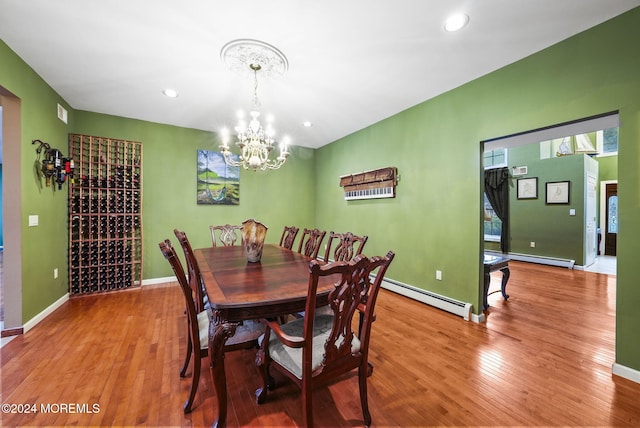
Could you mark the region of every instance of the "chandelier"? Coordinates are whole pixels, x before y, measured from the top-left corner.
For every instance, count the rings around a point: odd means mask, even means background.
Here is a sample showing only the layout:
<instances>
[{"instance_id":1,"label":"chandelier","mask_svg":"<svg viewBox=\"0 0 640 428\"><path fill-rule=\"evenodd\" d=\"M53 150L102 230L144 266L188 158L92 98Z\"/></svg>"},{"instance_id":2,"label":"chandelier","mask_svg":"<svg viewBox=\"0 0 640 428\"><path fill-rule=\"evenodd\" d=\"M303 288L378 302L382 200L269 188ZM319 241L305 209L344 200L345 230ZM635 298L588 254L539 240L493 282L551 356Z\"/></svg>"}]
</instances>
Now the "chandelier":
<instances>
[{"instance_id":1,"label":"chandelier","mask_svg":"<svg viewBox=\"0 0 640 428\"><path fill-rule=\"evenodd\" d=\"M240 113L238 122L235 127L236 139L235 144L240 152L236 161L229 145L230 135L226 127L222 131L222 143L219 147L227 165L256 170L278 169L283 165L290 154L288 147L289 140L285 135L279 143L279 155L273 159L269 158L275 146L275 131L270 120L263 126L260 121L260 104L257 93L258 83L258 72L264 72L268 75L274 73L283 74L288 65L283 54L273 46L254 40L237 40L227 44L222 50L221 57L231 71L242 73L248 70L253 73L254 85L252 108L249 114L250 118L248 124L244 117L244 113Z\"/></svg>"}]
</instances>

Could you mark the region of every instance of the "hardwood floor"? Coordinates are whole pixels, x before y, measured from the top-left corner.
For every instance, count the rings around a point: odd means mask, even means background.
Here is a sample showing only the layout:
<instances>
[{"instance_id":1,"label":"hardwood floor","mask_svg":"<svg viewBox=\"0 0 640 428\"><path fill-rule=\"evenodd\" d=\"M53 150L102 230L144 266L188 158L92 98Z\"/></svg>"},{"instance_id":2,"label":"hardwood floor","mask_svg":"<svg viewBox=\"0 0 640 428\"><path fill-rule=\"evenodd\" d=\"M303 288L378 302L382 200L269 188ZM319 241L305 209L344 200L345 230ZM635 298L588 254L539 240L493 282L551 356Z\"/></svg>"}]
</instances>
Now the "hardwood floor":
<instances>
[{"instance_id":1,"label":"hardwood floor","mask_svg":"<svg viewBox=\"0 0 640 428\"><path fill-rule=\"evenodd\" d=\"M640 426L640 385L610 374L614 358L615 305L615 276L512 261L507 303L498 292L489 296L488 322L479 325L384 290L378 299L377 321L373 328L370 358L376 369L369 379L369 400L374 426ZM23 336L17 337L1 349L1 403L36 404L37 414L3 414L2 426L46 425L50 426L77 425L204 426L213 423L216 405L210 372L204 371L191 415L181 413L191 379L179 379L185 343L185 323L178 285L149 287L106 295L73 298ZM229 426L294 426L302 423L299 389L284 380L263 405L256 406L253 393L260 380L254 365L254 350L233 352L226 357L229 388ZM362 426L356 376L348 376L339 382L316 390L314 414L317 426ZM65 403L75 403L94 413L52 412ZM492 280L492 290L499 288L499 275ZM41 412L41 405L51 405L51 413Z\"/></svg>"}]
</instances>

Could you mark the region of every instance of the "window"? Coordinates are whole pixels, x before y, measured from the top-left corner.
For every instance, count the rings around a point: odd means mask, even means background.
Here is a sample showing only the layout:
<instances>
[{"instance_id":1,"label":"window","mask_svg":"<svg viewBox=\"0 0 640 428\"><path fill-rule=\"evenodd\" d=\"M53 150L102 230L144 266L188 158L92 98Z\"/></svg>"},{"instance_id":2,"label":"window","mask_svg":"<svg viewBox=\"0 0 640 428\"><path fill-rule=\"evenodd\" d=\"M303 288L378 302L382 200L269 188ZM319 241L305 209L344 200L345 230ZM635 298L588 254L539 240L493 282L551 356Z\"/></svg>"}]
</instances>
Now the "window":
<instances>
[{"instance_id":1,"label":"window","mask_svg":"<svg viewBox=\"0 0 640 428\"><path fill-rule=\"evenodd\" d=\"M486 195L487 194L483 194L484 202L484 237L485 241L499 242L501 234L502 223L496 214Z\"/></svg>"},{"instance_id":2,"label":"window","mask_svg":"<svg viewBox=\"0 0 640 428\"><path fill-rule=\"evenodd\" d=\"M497 216L486 195L487 194L483 194L484 202L484 229L485 241L499 242L501 234L502 222ZM505 148L496 149L485 151L483 156L484 162L484 169L490 169L507 166L507 149Z\"/></svg>"},{"instance_id":3,"label":"window","mask_svg":"<svg viewBox=\"0 0 640 428\"><path fill-rule=\"evenodd\" d=\"M617 210L618 212L617 205L618 199L617 195L613 196L610 196L608 200L608 208L607 229L606 233L617 234L618 232L618 224L617 219L618 215Z\"/></svg>"},{"instance_id":4,"label":"window","mask_svg":"<svg viewBox=\"0 0 640 428\"><path fill-rule=\"evenodd\" d=\"M609 128L597 131L596 135L596 139L599 156L610 156L618 154L618 128L616 127L614 128Z\"/></svg>"},{"instance_id":5,"label":"window","mask_svg":"<svg viewBox=\"0 0 640 428\"><path fill-rule=\"evenodd\" d=\"M499 167L507 167L507 148L499 148L501 149L489 150L484 152L484 168L489 169Z\"/></svg>"}]
</instances>

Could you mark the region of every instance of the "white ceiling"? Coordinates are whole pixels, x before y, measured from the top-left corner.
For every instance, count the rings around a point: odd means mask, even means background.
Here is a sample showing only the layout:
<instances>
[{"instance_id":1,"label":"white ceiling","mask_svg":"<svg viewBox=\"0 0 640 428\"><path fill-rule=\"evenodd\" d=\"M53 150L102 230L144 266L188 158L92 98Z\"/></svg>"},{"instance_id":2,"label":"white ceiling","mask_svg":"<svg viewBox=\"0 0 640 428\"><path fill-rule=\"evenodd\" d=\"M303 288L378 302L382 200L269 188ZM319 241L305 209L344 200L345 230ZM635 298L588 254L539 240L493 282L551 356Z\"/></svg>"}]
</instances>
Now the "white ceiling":
<instances>
[{"instance_id":1,"label":"white ceiling","mask_svg":"<svg viewBox=\"0 0 640 428\"><path fill-rule=\"evenodd\" d=\"M640 0L324 0L234 0L0 0L0 38L54 88L73 108L210 131L235 124L235 111L251 107L253 80L233 75L220 60L220 49L229 41L242 38L257 39L272 44L286 55L290 68L282 77L259 80L258 94L265 114L273 113L277 135L288 134L294 145L317 148L524 57L640 5ZM449 14L461 11L471 16L468 26L456 33L445 33L442 23ZM161 91L169 86L180 92L177 99L166 98ZM306 119L314 123L310 129L301 125Z\"/></svg>"}]
</instances>

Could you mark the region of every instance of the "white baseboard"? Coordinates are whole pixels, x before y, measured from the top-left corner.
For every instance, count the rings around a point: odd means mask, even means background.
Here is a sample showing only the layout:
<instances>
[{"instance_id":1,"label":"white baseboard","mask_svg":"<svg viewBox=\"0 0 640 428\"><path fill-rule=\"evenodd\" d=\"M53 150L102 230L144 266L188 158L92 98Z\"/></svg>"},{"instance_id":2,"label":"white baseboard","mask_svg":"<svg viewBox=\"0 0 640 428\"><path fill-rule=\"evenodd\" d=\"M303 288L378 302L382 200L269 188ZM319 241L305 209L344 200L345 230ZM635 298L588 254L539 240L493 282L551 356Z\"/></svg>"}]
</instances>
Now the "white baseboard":
<instances>
[{"instance_id":1,"label":"white baseboard","mask_svg":"<svg viewBox=\"0 0 640 428\"><path fill-rule=\"evenodd\" d=\"M386 278L382 282L381 287L393 292L454 314L462 317L467 321L471 320L476 321L477 317L472 317L472 307L471 303L463 302L425 290L393 280Z\"/></svg>"},{"instance_id":2,"label":"white baseboard","mask_svg":"<svg viewBox=\"0 0 640 428\"><path fill-rule=\"evenodd\" d=\"M165 277L149 279L142 280L142 286L149 286L163 284L171 282L176 282L177 280L178 279L174 276L170 276L172 277Z\"/></svg>"},{"instance_id":3,"label":"white baseboard","mask_svg":"<svg viewBox=\"0 0 640 428\"><path fill-rule=\"evenodd\" d=\"M619 376L637 383L640 383L640 371L621 365L615 362L612 367L612 374Z\"/></svg>"},{"instance_id":4,"label":"white baseboard","mask_svg":"<svg viewBox=\"0 0 640 428\"><path fill-rule=\"evenodd\" d=\"M23 329L23 334L28 332L32 328L45 318L52 313L63 304L69 300L69 293L67 293L64 295L55 302L31 319L24 324Z\"/></svg>"},{"instance_id":5,"label":"white baseboard","mask_svg":"<svg viewBox=\"0 0 640 428\"><path fill-rule=\"evenodd\" d=\"M575 265L575 260L569 259L554 258L552 257L534 255L515 253L507 253L506 255L509 259L518 261L522 261L541 264L561 267L565 267L569 269L573 269ZM494 255L502 256L502 253L488 250L484 253Z\"/></svg>"}]
</instances>

